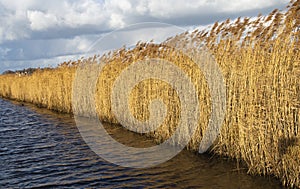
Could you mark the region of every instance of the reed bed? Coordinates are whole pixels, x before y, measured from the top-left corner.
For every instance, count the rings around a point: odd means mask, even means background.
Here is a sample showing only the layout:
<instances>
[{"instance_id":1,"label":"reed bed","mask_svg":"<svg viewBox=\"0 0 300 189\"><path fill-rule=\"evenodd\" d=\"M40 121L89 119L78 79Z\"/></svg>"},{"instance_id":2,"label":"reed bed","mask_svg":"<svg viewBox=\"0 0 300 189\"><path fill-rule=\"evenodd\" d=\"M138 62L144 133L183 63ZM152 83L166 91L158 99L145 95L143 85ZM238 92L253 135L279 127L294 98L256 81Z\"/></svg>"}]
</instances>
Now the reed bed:
<instances>
[{"instance_id":1,"label":"reed bed","mask_svg":"<svg viewBox=\"0 0 300 189\"><path fill-rule=\"evenodd\" d=\"M111 109L111 94L113 85L120 73L131 64L146 57L158 57L172 62L183 70L191 79L195 86L200 104L200 118L197 130L187 148L193 150L197 150L211 114L210 107L211 102L208 86L202 73L192 60L182 53L169 47L174 46L182 48L188 43L193 42L196 46L205 45L214 56L224 76L227 93L227 106L226 115L220 135L211 148L213 153L234 158L247 165L249 174L274 175L280 179L284 185L300 188L300 92L299 78L300 74L300 54L299 50L300 22L300 0L292 0L284 13L277 10L275 10L267 16L258 16L257 19L240 18L233 22L227 20L221 23L215 23L210 30L187 32L171 38L160 44L138 43L134 49L119 49L102 57L95 57L75 62L64 63L54 69L34 72L31 76L20 76L9 74L0 76L0 96L33 103L51 109L68 113L72 113L72 86L77 66L81 64L96 64L100 59L106 63L102 70L97 82L95 98L97 114L102 121L118 123ZM161 98L168 107L167 115L161 126L154 132L148 134L159 143L170 137L174 131L180 119L179 113L181 109L177 93L168 83L154 79L149 79L140 83L132 90L129 102L132 113L136 119L144 121L150 118L148 106L152 99Z\"/></svg>"},{"instance_id":2,"label":"reed bed","mask_svg":"<svg viewBox=\"0 0 300 189\"><path fill-rule=\"evenodd\" d=\"M72 111L71 96L72 98L72 85L76 70L75 67L70 67L63 66L53 69L47 69L39 70L35 71L32 75L25 75L9 74L0 76L1 94L2 97L8 98L20 101L29 102L35 104L39 106L60 112L71 113Z\"/></svg>"}]
</instances>

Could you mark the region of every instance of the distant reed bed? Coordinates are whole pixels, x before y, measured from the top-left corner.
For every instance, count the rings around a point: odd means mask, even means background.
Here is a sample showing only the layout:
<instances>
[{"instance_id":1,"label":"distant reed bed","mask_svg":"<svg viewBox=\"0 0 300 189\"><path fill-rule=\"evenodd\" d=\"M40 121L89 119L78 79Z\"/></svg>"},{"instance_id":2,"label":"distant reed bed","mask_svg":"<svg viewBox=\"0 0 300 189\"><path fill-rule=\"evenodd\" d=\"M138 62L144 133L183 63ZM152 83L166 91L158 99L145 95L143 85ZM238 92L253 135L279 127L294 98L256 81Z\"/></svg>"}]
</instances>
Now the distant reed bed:
<instances>
[{"instance_id":1,"label":"distant reed bed","mask_svg":"<svg viewBox=\"0 0 300 189\"><path fill-rule=\"evenodd\" d=\"M64 66L54 69L48 69L38 70L30 75L7 74L0 76L1 90L1 96L12 99L20 101L29 102L37 105L43 107L57 111L62 112L71 113L72 111L71 99L72 95L72 86L73 80L75 73L75 67L62 67Z\"/></svg>"},{"instance_id":2,"label":"distant reed bed","mask_svg":"<svg viewBox=\"0 0 300 189\"><path fill-rule=\"evenodd\" d=\"M102 121L118 123L111 110L111 94L113 85L119 75L126 67L139 60L143 60L145 56L165 59L180 67L191 79L195 86L200 104L200 115L199 125L187 148L193 150L197 150L211 114L210 107L211 101L208 87L202 73L194 64L191 59L169 47L174 46L183 48L188 43L193 43L197 46L205 44L214 56L225 78L227 94L226 95L227 107L225 120L220 135L212 148L213 153L234 158L247 165L249 173L263 175L275 175L287 186L300 188L300 87L299 83L300 71L300 41L300 0L290 2L286 12L275 10L267 16L259 16L255 19L240 18L233 22L227 20L221 23L215 23L210 30L187 32L166 40L163 44L138 43L134 49L119 49L101 57L96 56L88 59L75 62L63 63L58 68L34 72L31 76L20 76L13 74L0 75L0 95L4 97L29 102L58 111L72 113L72 88L77 66L81 64L97 64L98 60L108 62L103 68L97 82L95 98L97 113ZM140 83L132 90L129 102L132 114L139 120L149 120L149 113L148 106L151 100L161 97L168 108L167 115L162 125L154 132L148 134L158 142L162 142L172 135L180 119L179 114L181 108L177 93L168 83L150 78Z\"/></svg>"}]
</instances>

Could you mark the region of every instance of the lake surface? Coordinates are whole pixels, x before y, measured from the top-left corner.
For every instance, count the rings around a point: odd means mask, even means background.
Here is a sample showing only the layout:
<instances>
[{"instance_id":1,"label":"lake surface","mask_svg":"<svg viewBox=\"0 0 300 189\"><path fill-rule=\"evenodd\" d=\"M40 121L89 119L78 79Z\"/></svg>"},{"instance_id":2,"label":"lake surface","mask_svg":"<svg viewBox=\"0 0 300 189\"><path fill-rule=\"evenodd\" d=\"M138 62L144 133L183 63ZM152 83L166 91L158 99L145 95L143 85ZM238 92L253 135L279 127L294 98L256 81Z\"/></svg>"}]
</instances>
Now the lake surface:
<instances>
[{"instance_id":1,"label":"lake surface","mask_svg":"<svg viewBox=\"0 0 300 189\"><path fill-rule=\"evenodd\" d=\"M169 161L152 168L142 169L137 169L120 167L105 161L93 152L84 142L76 126L72 116L65 114L60 114L44 109L40 109L31 105L18 103L0 99L0 188L118 188L124 188L128 187L143 188L254 188L273 189L282 187L279 181L270 177L265 177L251 176L246 174L245 170L237 170L236 166L233 162L217 157L212 158L207 155L200 155L185 150ZM107 125L106 128L112 135L120 140L127 141L133 146L143 143L148 144L153 142L151 140L139 135L126 131L119 127Z\"/></svg>"}]
</instances>

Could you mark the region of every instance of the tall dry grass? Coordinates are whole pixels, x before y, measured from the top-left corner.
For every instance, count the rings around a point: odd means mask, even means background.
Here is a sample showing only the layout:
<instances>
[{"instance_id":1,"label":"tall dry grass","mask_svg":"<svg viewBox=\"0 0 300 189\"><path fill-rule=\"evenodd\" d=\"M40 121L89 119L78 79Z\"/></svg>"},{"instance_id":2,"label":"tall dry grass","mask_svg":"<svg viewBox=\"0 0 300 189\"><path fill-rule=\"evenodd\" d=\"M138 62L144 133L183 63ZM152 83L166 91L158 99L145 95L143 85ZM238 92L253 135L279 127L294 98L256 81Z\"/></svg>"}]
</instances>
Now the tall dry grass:
<instances>
[{"instance_id":1,"label":"tall dry grass","mask_svg":"<svg viewBox=\"0 0 300 189\"><path fill-rule=\"evenodd\" d=\"M182 69L191 79L195 86L200 104L200 116L199 125L196 132L188 146L189 149L197 150L210 116L210 96L207 84L201 72L193 62L182 53L168 47L172 44L178 47L184 47L186 43L191 41L197 45L205 44L214 56L220 67L226 81L227 97L227 107L225 120L220 135L211 149L214 153L231 157L245 163L250 174L273 175L282 180L283 184L293 187L300 187L300 130L299 126L300 108L300 87L299 83L300 69L299 34L300 18L300 0L291 1L287 11L283 13L276 10L266 17L260 16L254 20L248 18L238 19L234 22L227 20L221 23L217 23L208 31L195 31L191 33L187 32L169 39L159 45L144 43L140 43L133 49L121 49L101 58L108 63L103 68L97 83L97 89L95 97L97 112L101 120L114 123L119 123L112 113L111 98L112 87L118 76L125 68L136 61L149 57L158 57L172 62ZM31 102L47 108L70 113L72 109L72 84L75 74L76 67L81 61L77 61L72 65L65 63L56 69L36 72L30 76L0 75L0 94L5 97ZM180 104L175 90L167 83L153 79L149 79L138 84L131 93L129 101L132 113L138 120L147 120L149 116L148 105L152 99L161 98L168 106L167 116L163 123L156 131L148 134L159 142L166 140L174 131L179 120ZM87 64L96 63L99 58L96 57L83 61Z\"/></svg>"},{"instance_id":2,"label":"tall dry grass","mask_svg":"<svg viewBox=\"0 0 300 189\"><path fill-rule=\"evenodd\" d=\"M71 113L72 111L71 96L72 98L72 87L73 79L75 75L75 67L71 67L61 66L61 67L54 69L37 70L31 75L24 75L20 76L15 74L0 75L0 95L4 97L20 101L23 101L33 103L41 107L43 107L61 112Z\"/></svg>"}]
</instances>

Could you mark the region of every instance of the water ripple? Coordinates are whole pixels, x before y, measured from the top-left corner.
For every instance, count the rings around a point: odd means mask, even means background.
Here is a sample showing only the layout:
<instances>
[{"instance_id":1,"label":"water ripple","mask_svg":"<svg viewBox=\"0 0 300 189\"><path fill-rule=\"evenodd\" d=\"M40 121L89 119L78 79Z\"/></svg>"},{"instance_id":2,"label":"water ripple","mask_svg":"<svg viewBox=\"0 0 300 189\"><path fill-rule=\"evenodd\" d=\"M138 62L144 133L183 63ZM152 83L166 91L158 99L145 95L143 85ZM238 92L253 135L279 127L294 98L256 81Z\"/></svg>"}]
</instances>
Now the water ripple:
<instances>
[{"instance_id":1,"label":"water ripple","mask_svg":"<svg viewBox=\"0 0 300 189\"><path fill-rule=\"evenodd\" d=\"M39 109L30 105L21 106L18 102L11 102L0 99L0 188L98 188L123 188L127 187L146 188L222 188L281 188L279 181L272 179L268 179L261 177L253 177L248 175L242 171L238 172L234 171L235 167L232 162L224 161L217 159L210 159L204 155L197 155L187 151L183 151L174 158L165 163L155 167L146 169L133 169L120 167L105 161L96 155L83 141L71 116L64 114L59 114L43 109ZM148 139L128 132L121 128L110 125L105 126L110 134L120 141L127 141L130 146L147 145L155 145Z\"/></svg>"}]
</instances>

